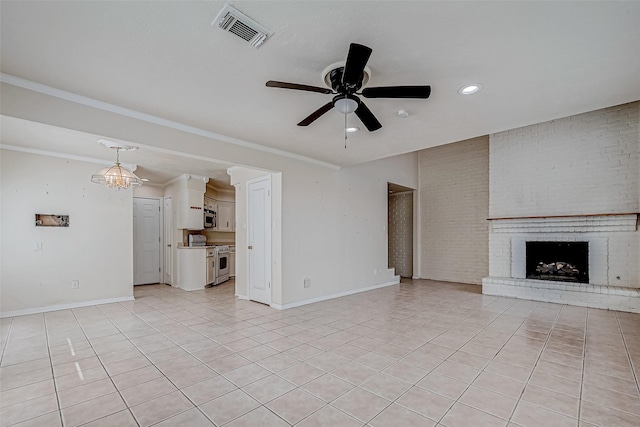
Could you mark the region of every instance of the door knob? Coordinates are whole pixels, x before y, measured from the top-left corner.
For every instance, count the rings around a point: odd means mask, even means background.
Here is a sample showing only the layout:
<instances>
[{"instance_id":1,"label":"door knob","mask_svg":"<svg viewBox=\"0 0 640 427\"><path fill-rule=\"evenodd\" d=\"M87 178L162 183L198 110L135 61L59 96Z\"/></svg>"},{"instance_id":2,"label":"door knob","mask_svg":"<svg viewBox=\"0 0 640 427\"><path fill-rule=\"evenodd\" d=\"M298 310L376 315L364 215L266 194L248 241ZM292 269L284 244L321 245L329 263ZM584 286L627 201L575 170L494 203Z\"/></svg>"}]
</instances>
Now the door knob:
<instances>
[{"instance_id":1,"label":"door knob","mask_svg":"<svg viewBox=\"0 0 640 427\"><path fill-rule=\"evenodd\" d=\"M171 244L167 244L167 247L171 247L172 245Z\"/></svg>"},{"instance_id":2,"label":"door knob","mask_svg":"<svg viewBox=\"0 0 640 427\"><path fill-rule=\"evenodd\" d=\"M249 245L248 248L250 250L254 249L253 248L252 245Z\"/></svg>"}]
</instances>

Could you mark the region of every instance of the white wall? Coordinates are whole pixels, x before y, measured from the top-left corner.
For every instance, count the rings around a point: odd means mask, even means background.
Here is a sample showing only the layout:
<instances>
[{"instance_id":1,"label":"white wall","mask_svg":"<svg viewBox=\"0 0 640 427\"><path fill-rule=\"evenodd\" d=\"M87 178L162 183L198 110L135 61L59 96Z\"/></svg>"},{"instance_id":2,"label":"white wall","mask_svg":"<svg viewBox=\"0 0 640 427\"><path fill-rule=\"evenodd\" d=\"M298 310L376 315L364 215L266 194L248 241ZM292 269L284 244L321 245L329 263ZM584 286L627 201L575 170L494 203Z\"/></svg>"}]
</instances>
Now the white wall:
<instances>
[{"instance_id":1,"label":"white wall","mask_svg":"<svg viewBox=\"0 0 640 427\"><path fill-rule=\"evenodd\" d=\"M486 136L419 151L420 189L420 216L421 226L420 249L420 278L467 283L479 284L488 273L488 242L489 226L487 221L489 198L489 142Z\"/></svg>"},{"instance_id":2,"label":"white wall","mask_svg":"<svg viewBox=\"0 0 640 427\"><path fill-rule=\"evenodd\" d=\"M133 188L133 197L148 198L158 199L162 199L164 195L164 186L158 185L154 185L147 183L143 184L143 185Z\"/></svg>"},{"instance_id":3,"label":"white wall","mask_svg":"<svg viewBox=\"0 0 640 427\"><path fill-rule=\"evenodd\" d=\"M133 291L132 234L132 190L113 190L90 182L91 175L104 166L96 164L1 149L1 234L2 238L1 277L1 311L3 316L47 310L62 305L82 305L94 301L132 298ZM35 227L35 213L70 215L69 228L49 227ZM71 289L71 280L80 280L79 289ZM42 241L42 251L34 251L34 244Z\"/></svg>"},{"instance_id":4,"label":"white wall","mask_svg":"<svg viewBox=\"0 0 640 427\"><path fill-rule=\"evenodd\" d=\"M387 185L389 181L409 187L417 187L417 156L413 153L337 170L296 162L292 162L284 173L272 175L272 203L274 271L273 303L288 306L395 282L395 275L387 267ZM236 235L238 248L246 247L246 181L265 174L257 170L252 174L241 168L234 168L231 181L237 188L236 208L238 225ZM242 274L247 264L237 255L236 285L238 294L246 295L246 277ZM304 278L311 279L311 287L304 288ZM275 241L281 226L282 243ZM282 278L278 281L278 270L281 265ZM280 176L282 183L280 192L277 187ZM277 254L281 250L281 264Z\"/></svg>"},{"instance_id":5,"label":"white wall","mask_svg":"<svg viewBox=\"0 0 640 427\"><path fill-rule=\"evenodd\" d=\"M2 105L3 113L10 116L44 123L126 141L151 149L177 150L186 155L191 155L217 162L224 162L272 172L273 183L277 183L281 172L281 224L275 224L273 235L281 237L282 258L274 268L274 303L280 294L282 306L390 283L396 278L387 268L387 181L417 189L418 179L416 154L409 154L356 166L339 169L327 164L294 156L286 156L273 152L257 150L246 144L224 141L204 132L194 132L179 126L165 126L161 120L141 119L116 108L109 111L92 102L76 103L45 94L12 86L3 92ZM310 288L303 288L305 276L313 280ZM242 267L242 255L236 254L237 267ZM281 268L282 276L279 281L276 268ZM237 245L241 244L240 233L236 233Z\"/></svg>"}]
</instances>

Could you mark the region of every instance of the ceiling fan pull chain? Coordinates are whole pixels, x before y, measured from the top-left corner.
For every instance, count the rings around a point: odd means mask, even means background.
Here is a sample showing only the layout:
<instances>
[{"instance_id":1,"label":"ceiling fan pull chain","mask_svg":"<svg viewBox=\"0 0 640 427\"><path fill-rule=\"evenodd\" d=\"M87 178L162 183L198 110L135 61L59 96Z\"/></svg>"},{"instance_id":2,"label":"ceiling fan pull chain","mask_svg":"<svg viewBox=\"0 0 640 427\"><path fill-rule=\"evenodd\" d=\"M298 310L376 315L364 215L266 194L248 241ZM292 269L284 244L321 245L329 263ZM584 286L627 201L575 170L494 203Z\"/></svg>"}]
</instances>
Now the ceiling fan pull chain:
<instances>
[{"instance_id":1,"label":"ceiling fan pull chain","mask_svg":"<svg viewBox=\"0 0 640 427\"><path fill-rule=\"evenodd\" d=\"M347 147L347 114L344 114L344 132L345 146L345 150Z\"/></svg>"}]
</instances>

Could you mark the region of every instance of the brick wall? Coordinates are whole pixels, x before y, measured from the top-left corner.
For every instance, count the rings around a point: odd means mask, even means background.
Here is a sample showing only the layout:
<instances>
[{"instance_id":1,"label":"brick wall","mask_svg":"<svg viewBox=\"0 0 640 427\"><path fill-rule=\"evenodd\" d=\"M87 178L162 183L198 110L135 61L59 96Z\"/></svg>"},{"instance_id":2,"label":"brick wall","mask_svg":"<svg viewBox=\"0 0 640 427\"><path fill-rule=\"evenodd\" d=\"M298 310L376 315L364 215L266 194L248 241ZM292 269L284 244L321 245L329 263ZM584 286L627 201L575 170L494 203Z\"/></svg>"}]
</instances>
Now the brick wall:
<instances>
[{"instance_id":1,"label":"brick wall","mask_svg":"<svg viewBox=\"0 0 640 427\"><path fill-rule=\"evenodd\" d=\"M640 288L640 233L636 227L637 215L600 216L592 217L583 215L636 213L640 211L640 102L635 102L490 135L490 216L494 218L554 215L569 215L573 217L551 221L547 219L493 221L489 237L490 281L497 278L521 278L522 256L517 256L523 249L525 241L539 240L556 241L589 241L590 281L597 291L599 286L618 288ZM622 309L615 304L602 307Z\"/></svg>"},{"instance_id":2,"label":"brick wall","mask_svg":"<svg viewBox=\"0 0 640 427\"><path fill-rule=\"evenodd\" d=\"M489 213L491 217L504 217L546 215L573 215L638 212L639 208L639 170L638 166L639 140L638 125L640 113L640 102L635 102L494 134L490 136L490 184L491 192Z\"/></svg>"},{"instance_id":3,"label":"brick wall","mask_svg":"<svg viewBox=\"0 0 640 427\"><path fill-rule=\"evenodd\" d=\"M488 223L489 187L489 137L481 137L420 151L419 156L421 229L420 244L421 253L420 257L421 277L429 279L479 284L488 273Z\"/></svg>"},{"instance_id":4,"label":"brick wall","mask_svg":"<svg viewBox=\"0 0 640 427\"><path fill-rule=\"evenodd\" d=\"M389 242L388 248L389 252L389 268L394 268L396 275L409 278L413 276L413 192L394 194L389 196L388 215L389 222L388 226Z\"/></svg>"}]
</instances>

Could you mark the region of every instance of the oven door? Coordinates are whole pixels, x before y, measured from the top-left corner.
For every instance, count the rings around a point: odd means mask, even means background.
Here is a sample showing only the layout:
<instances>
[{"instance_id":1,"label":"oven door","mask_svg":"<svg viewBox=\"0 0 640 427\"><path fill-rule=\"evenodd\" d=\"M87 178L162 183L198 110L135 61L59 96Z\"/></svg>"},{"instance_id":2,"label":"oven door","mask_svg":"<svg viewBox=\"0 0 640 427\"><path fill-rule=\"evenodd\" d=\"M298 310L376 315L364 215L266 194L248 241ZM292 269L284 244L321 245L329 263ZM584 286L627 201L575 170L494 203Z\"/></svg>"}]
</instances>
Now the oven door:
<instances>
[{"instance_id":1,"label":"oven door","mask_svg":"<svg viewBox=\"0 0 640 427\"><path fill-rule=\"evenodd\" d=\"M218 284L227 281L229 278L229 260L230 262L229 254L228 250L223 252L217 252L216 275L216 283Z\"/></svg>"}]
</instances>

